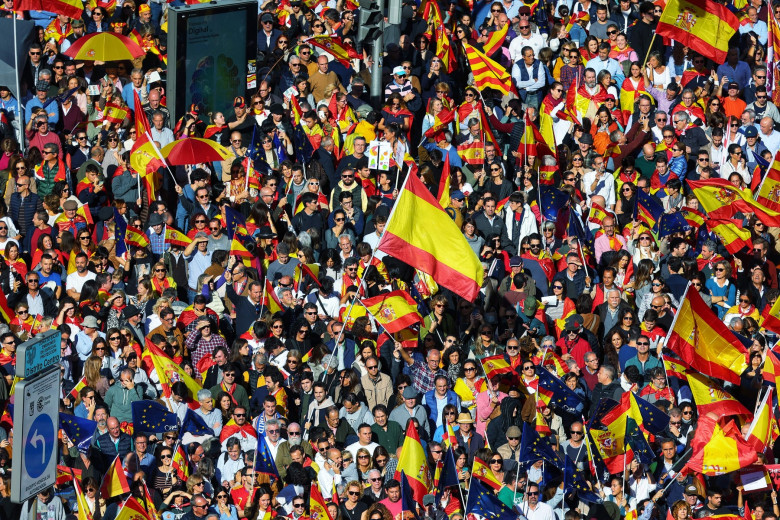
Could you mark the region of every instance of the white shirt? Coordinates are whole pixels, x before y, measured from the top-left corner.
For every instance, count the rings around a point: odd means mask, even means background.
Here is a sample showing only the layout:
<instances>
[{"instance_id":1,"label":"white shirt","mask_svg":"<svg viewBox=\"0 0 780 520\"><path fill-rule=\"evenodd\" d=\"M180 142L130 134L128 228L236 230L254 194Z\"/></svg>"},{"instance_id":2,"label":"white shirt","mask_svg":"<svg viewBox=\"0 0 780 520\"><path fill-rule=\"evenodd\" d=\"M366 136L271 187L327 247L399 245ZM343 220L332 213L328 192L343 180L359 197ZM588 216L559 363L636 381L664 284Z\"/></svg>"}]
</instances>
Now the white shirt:
<instances>
[{"instance_id":1,"label":"white shirt","mask_svg":"<svg viewBox=\"0 0 780 520\"><path fill-rule=\"evenodd\" d=\"M532 48L534 52L534 56L538 58L539 51L547 45L543 37L537 33L532 33L529 39L518 36L512 40L509 46L509 50L512 61L516 62L522 58L522 48L528 46Z\"/></svg>"},{"instance_id":2,"label":"white shirt","mask_svg":"<svg viewBox=\"0 0 780 520\"><path fill-rule=\"evenodd\" d=\"M615 203L615 196L614 177L610 172L605 172L602 177L598 182L595 190L591 192L591 186L596 179L596 174L595 170L589 170L583 175L582 182L583 190L589 199L595 195L600 195L604 197L607 208L613 207Z\"/></svg>"},{"instance_id":3,"label":"white shirt","mask_svg":"<svg viewBox=\"0 0 780 520\"><path fill-rule=\"evenodd\" d=\"M66 287L68 290L72 289L79 293L81 293L84 283L89 280L93 280L96 278L96 274L90 271L86 271L86 276L81 276L77 271L68 275L66 279Z\"/></svg>"},{"instance_id":4,"label":"white shirt","mask_svg":"<svg viewBox=\"0 0 780 520\"><path fill-rule=\"evenodd\" d=\"M350 452L353 456L353 460L357 461L357 449L364 448L369 451L369 454L373 457L375 449L379 446L377 443L373 442L366 446L361 445L358 441L346 447L346 450Z\"/></svg>"},{"instance_id":5,"label":"white shirt","mask_svg":"<svg viewBox=\"0 0 780 520\"><path fill-rule=\"evenodd\" d=\"M538 502L535 509L531 509L528 503L524 501L519 508L528 520L555 520L555 516L551 507L547 504L542 502Z\"/></svg>"},{"instance_id":6,"label":"white shirt","mask_svg":"<svg viewBox=\"0 0 780 520\"><path fill-rule=\"evenodd\" d=\"M220 473L220 477L221 481L232 481L236 480L236 473L245 467L243 456L239 456L238 460L233 460L226 454L220 454L218 458L217 468Z\"/></svg>"}]
</instances>

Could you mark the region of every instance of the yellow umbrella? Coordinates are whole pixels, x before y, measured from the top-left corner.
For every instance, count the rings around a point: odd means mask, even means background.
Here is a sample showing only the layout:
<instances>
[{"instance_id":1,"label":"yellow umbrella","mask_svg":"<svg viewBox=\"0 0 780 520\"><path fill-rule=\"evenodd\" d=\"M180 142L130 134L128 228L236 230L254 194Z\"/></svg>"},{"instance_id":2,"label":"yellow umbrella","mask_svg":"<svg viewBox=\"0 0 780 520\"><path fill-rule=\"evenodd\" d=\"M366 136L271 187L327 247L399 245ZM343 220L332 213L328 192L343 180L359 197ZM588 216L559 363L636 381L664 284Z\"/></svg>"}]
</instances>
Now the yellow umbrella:
<instances>
[{"instance_id":1,"label":"yellow umbrella","mask_svg":"<svg viewBox=\"0 0 780 520\"><path fill-rule=\"evenodd\" d=\"M178 140L169 144L162 149L162 153L171 165L187 165L210 162L221 161L227 159L230 155L226 148L212 140L200 138L191 137Z\"/></svg>"},{"instance_id":2,"label":"yellow umbrella","mask_svg":"<svg viewBox=\"0 0 780 520\"><path fill-rule=\"evenodd\" d=\"M104 61L133 60L133 59L145 56L146 52L133 40L125 36L119 34L108 32L101 32L83 36L74 42L63 54L75 59Z\"/></svg>"}]
</instances>

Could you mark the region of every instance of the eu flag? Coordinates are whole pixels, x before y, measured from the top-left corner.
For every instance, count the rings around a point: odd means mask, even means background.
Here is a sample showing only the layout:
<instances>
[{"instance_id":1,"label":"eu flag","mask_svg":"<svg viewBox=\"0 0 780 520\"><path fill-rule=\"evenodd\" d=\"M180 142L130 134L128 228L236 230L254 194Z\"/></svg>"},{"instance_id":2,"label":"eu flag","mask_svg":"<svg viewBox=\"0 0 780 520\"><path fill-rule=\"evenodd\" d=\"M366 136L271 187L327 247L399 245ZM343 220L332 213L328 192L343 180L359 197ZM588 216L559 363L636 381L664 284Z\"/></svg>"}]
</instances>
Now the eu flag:
<instances>
[{"instance_id":1,"label":"eu flag","mask_svg":"<svg viewBox=\"0 0 780 520\"><path fill-rule=\"evenodd\" d=\"M285 148L278 136L278 132L274 132L273 139L273 147L276 152L279 163L283 162L283 161L287 160L287 156Z\"/></svg>"},{"instance_id":2,"label":"eu flag","mask_svg":"<svg viewBox=\"0 0 780 520\"><path fill-rule=\"evenodd\" d=\"M655 228L660 218L664 213L663 205L654 197L646 193L640 188L636 193L636 202L634 214L634 220L643 220L651 229Z\"/></svg>"},{"instance_id":3,"label":"eu flag","mask_svg":"<svg viewBox=\"0 0 780 520\"><path fill-rule=\"evenodd\" d=\"M533 426L524 421L520 451L521 455L519 462L520 464L529 463L534 463L541 460L556 467L560 467L560 461L558 456L551 446L547 438L541 438Z\"/></svg>"},{"instance_id":4,"label":"eu flag","mask_svg":"<svg viewBox=\"0 0 780 520\"><path fill-rule=\"evenodd\" d=\"M576 411L583 403L582 398L564 384L559 378L545 369L538 370L540 395L549 396L549 406L561 408L571 413L576 413Z\"/></svg>"},{"instance_id":5,"label":"eu flag","mask_svg":"<svg viewBox=\"0 0 780 520\"><path fill-rule=\"evenodd\" d=\"M417 505L414 499L414 493L403 469L401 472L401 502L402 512L410 511L415 519L419 518L417 511Z\"/></svg>"},{"instance_id":6,"label":"eu flag","mask_svg":"<svg viewBox=\"0 0 780 520\"><path fill-rule=\"evenodd\" d=\"M555 222L559 212L565 207L569 200L568 194L554 187L546 185L541 185L539 188L539 194L541 205L541 213L544 219Z\"/></svg>"},{"instance_id":7,"label":"eu flag","mask_svg":"<svg viewBox=\"0 0 780 520\"><path fill-rule=\"evenodd\" d=\"M564 491L566 494L572 493L582 500L589 503L601 503L602 501L598 493L591 490L585 482L584 472L577 469L575 465L569 457L565 455L565 464L563 473Z\"/></svg>"},{"instance_id":8,"label":"eu flag","mask_svg":"<svg viewBox=\"0 0 780 520\"><path fill-rule=\"evenodd\" d=\"M60 413L60 427L78 448L81 453L87 453L97 427L97 422L72 415Z\"/></svg>"},{"instance_id":9,"label":"eu flag","mask_svg":"<svg viewBox=\"0 0 780 520\"><path fill-rule=\"evenodd\" d=\"M280 478L273 458L267 445L264 434L258 431L257 440L257 448L255 453L254 470L256 472L267 474L275 477Z\"/></svg>"},{"instance_id":10,"label":"eu flag","mask_svg":"<svg viewBox=\"0 0 780 520\"><path fill-rule=\"evenodd\" d=\"M123 216L118 211L116 207L113 208L114 213L115 229L116 251L116 256L120 257L127 252L127 247L125 241L127 224Z\"/></svg>"},{"instance_id":11,"label":"eu flag","mask_svg":"<svg viewBox=\"0 0 780 520\"><path fill-rule=\"evenodd\" d=\"M297 160L303 164L307 164L314 151L310 141L307 135L303 129L301 124L296 125L293 135L293 143Z\"/></svg>"},{"instance_id":12,"label":"eu flag","mask_svg":"<svg viewBox=\"0 0 780 520\"><path fill-rule=\"evenodd\" d=\"M637 421L641 420L641 426L647 431L655 435L661 435L667 428L671 418L665 413L649 403L640 396L633 394L631 397L633 398L639 411L641 418L634 417Z\"/></svg>"},{"instance_id":13,"label":"eu flag","mask_svg":"<svg viewBox=\"0 0 780 520\"><path fill-rule=\"evenodd\" d=\"M684 232L691 227L684 217L683 213L679 212L675 212L673 213L664 213L660 218L658 226L658 237L660 238L679 232L685 233Z\"/></svg>"},{"instance_id":14,"label":"eu flag","mask_svg":"<svg viewBox=\"0 0 780 520\"><path fill-rule=\"evenodd\" d=\"M606 426L601 421L604 415L617 406L619 406L617 402L608 398L601 398L591 413L591 416L588 422L588 428L606 429Z\"/></svg>"},{"instance_id":15,"label":"eu flag","mask_svg":"<svg viewBox=\"0 0 780 520\"><path fill-rule=\"evenodd\" d=\"M438 499L446 488L459 485L458 474L455 462L454 453L451 446L446 449L444 455L443 466L440 472L437 490L435 491Z\"/></svg>"},{"instance_id":16,"label":"eu flag","mask_svg":"<svg viewBox=\"0 0 780 520\"><path fill-rule=\"evenodd\" d=\"M178 420L176 414L171 412L163 405L155 401L147 400L134 401L131 405L132 415L134 430L147 433L155 433L175 430L179 428Z\"/></svg>"},{"instance_id":17,"label":"eu flag","mask_svg":"<svg viewBox=\"0 0 780 520\"><path fill-rule=\"evenodd\" d=\"M205 420L191 409L187 409L185 417L181 425L181 433L190 433L195 436L206 435L214 435L214 431L205 423Z\"/></svg>"},{"instance_id":18,"label":"eu flag","mask_svg":"<svg viewBox=\"0 0 780 520\"><path fill-rule=\"evenodd\" d=\"M517 520L518 514L501 502L495 494L489 491L485 487L479 480L473 479L471 482L465 511L467 515L472 513L490 520Z\"/></svg>"},{"instance_id":19,"label":"eu flag","mask_svg":"<svg viewBox=\"0 0 780 520\"><path fill-rule=\"evenodd\" d=\"M246 221L243 215L228 205L224 205L224 216L228 240L232 240L237 231L240 232L246 233Z\"/></svg>"},{"instance_id":20,"label":"eu flag","mask_svg":"<svg viewBox=\"0 0 780 520\"><path fill-rule=\"evenodd\" d=\"M593 237L589 227L583 225L581 220L576 211L569 211L569 219L567 227L567 236L577 236L579 243L583 246L593 245Z\"/></svg>"},{"instance_id":21,"label":"eu flag","mask_svg":"<svg viewBox=\"0 0 780 520\"><path fill-rule=\"evenodd\" d=\"M655 455L643 434L633 419L628 418L626 422L626 442L630 445L634 455L640 463L650 465L655 459Z\"/></svg>"}]
</instances>

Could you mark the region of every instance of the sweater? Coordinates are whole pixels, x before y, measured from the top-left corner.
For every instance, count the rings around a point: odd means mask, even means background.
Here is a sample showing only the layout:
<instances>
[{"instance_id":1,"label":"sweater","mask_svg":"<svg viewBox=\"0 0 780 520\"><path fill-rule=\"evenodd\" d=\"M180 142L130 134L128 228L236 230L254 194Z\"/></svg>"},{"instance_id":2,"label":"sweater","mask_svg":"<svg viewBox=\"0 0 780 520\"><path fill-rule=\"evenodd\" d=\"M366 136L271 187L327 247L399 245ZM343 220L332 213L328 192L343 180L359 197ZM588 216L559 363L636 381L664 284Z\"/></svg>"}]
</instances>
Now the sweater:
<instances>
[{"instance_id":1,"label":"sweater","mask_svg":"<svg viewBox=\"0 0 780 520\"><path fill-rule=\"evenodd\" d=\"M143 400L143 390L136 385L131 389L126 389L119 383L115 383L106 393L104 400L105 404L109 407L111 415L121 422L133 422L131 404L136 401Z\"/></svg>"}]
</instances>

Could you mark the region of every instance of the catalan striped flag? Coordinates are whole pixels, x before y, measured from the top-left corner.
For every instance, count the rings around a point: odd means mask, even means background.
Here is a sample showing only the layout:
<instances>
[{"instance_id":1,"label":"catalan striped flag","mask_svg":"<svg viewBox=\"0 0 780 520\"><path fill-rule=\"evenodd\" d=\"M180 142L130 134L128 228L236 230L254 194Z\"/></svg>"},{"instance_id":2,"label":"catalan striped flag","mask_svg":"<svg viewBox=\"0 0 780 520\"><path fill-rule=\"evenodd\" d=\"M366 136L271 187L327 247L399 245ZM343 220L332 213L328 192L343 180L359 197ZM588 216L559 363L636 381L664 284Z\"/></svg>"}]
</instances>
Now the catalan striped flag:
<instances>
[{"instance_id":1,"label":"catalan striped flag","mask_svg":"<svg viewBox=\"0 0 780 520\"><path fill-rule=\"evenodd\" d=\"M170 227L166 227L165 236L165 243L182 247L185 247L192 243L192 239L191 239L181 232L175 229Z\"/></svg>"},{"instance_id":2,"label":"catalan striped flag","mask_svg":"<svg viewBox=\"0 0 780 520\"><path fill-rule=\"evenodd\" d=\"M140 248L144 248L149 247L150 243L149 239L145 233L140 229L128 225L126 229L125 242L130 245Z\"/></svg>"},{"instance_id":3,"label":"catalan striped flag","mask_svg":"<svg viewBox=\"0 0 780 520\"><path fill-rule=\"evenodd\" d=\"M475 83L478 89L491 88L499 91L504 95L515 92L511 76L506 69L472 46L467 43L463 43L464 47L469 64L474 77Z\"/></svg>"},{"instance_id":4,"label":"catalan striped flag","mask_svg":"<svg viewBox=\"0 0 780 520\"><path fill-rule=\"evenodd\" d=\"M488 41L483 44L484 54L489 57L501 49L502 46L505 41L509 26L508 22L500 29L489 33L488 37Z\"/></svg>"}]
</instances>

